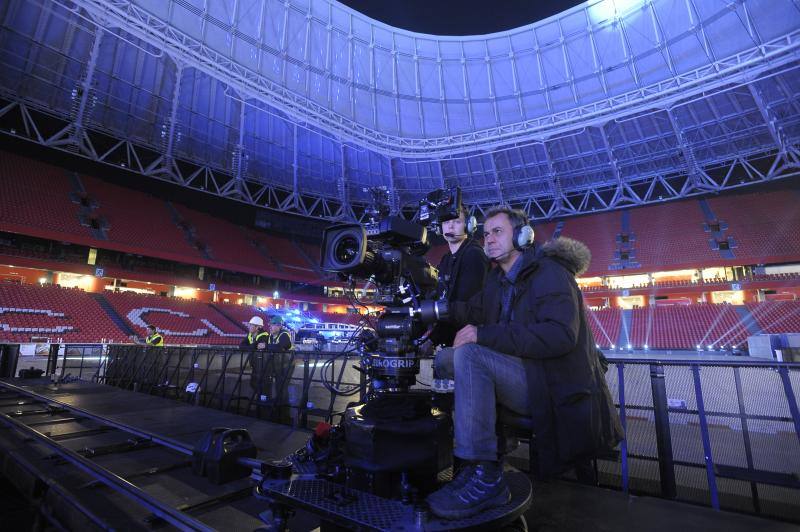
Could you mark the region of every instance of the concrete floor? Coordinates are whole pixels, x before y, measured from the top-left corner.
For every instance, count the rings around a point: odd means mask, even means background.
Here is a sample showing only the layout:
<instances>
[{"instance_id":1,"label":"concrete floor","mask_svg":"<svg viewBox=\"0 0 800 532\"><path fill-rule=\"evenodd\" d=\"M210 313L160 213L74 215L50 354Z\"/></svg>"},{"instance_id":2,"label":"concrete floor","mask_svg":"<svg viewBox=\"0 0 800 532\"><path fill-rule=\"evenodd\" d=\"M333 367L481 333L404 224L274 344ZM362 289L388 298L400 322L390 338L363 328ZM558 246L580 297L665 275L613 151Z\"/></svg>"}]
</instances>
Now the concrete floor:
<instances>
[{"instance_id":1,"label":"concrete floor","mask_svg":"<svg viewBox=\"0 0 800 532\"><path fill-rule=\"evenodd\" d=\"M552 531L567 532L615 531L692 532L723 530L727 532L761 532L800 531L800 526L774 521L667 500L648 497L627 496L621 492L565 482L535 483L532 508L525 514L529 531L546 532Z\"/></svg>"}]
</instances>

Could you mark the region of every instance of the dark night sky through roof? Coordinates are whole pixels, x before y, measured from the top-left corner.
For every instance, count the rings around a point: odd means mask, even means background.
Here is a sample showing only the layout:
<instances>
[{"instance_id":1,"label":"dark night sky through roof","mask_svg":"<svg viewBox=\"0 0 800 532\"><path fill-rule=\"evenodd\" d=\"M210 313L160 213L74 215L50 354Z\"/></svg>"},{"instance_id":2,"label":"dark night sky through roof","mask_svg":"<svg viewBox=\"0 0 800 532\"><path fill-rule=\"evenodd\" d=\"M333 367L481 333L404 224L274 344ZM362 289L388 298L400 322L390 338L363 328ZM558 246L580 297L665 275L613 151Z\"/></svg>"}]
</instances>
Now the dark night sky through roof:
<instances>
[{"instance_id":1,"label":"dark night sky through roof","mask_svg":"<svg viewBox=\"0 0 800 532\"><path fill-rule=\"evenodd\" d=\"M439 35L475 35L486 34L510 29L535 22L566 10L583 2L574 0L339 0L344 4L375 19L395 27L417 32Z\"/></svg>"}]
</instances>

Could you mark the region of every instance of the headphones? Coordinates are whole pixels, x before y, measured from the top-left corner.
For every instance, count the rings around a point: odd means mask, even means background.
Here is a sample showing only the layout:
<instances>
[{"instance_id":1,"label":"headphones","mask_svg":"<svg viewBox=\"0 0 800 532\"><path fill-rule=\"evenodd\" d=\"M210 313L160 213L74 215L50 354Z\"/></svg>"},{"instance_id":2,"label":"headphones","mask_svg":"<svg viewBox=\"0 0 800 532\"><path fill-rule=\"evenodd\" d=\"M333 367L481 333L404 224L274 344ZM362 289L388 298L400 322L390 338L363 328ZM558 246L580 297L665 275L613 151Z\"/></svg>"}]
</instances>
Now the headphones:
<instances>
[{"instance_id":1,"label":"headphones","mask_svg":"<svg viewBox=\"0 0 800 532\"><path fill-rule=\"evenodd\" d=\"M512 239L512 242L516 250L521 251L533 245L534 241L534 229L527 223L515 227Z\"/></svg>"},{"instance_id":2,"label":"headphones","mask_svg":"<svg viewBox=\"0 0 800 532\"><path fill-rule=\"evenodd\" d=\"M468 235L471 236L476 232L478 228L478 224L477 219L473 214L472 216L466 217L465 224L465 230Z\"/></svg>"},{"instance_id":3,"label":"headphones","mask_svg":"<svg viewBox=\"0 0 800 532\"><path fill-rule=\"evenodd\" d=\"M534 229L529 223L527 216L522 215L522 223L515 225L513 231L512 241L514 248L518 251L522 251L527 248L528 248L534 244Z\"/></svg>"},{"instance_id":4,"label":"headphones","mask_svg":"<svg viewBox=\"0 0 800 532\"><path fill-rule=\"evenodd\" d=\"M475 234L479 226L477 219L474 215L470 216L467 216L467 212L465 208L463 211L465 219L464 233L457 234L453 236L459 236L463 235L469 237Z\"/></svg>"}]
</instances>

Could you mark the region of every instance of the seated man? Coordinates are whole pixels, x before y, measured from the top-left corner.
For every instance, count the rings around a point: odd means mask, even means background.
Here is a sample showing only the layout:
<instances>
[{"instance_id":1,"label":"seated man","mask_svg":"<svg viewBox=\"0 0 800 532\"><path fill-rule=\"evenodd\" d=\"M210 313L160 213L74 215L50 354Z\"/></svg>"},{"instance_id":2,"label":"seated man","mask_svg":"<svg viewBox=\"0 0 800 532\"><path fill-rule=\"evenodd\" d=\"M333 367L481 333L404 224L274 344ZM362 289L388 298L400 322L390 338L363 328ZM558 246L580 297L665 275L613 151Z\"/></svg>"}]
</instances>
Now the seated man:
<instances>
[{"instance_id":1,"label":"seated man","mask_svg":"<svg viewBox=\"0 0 800 532\"><path fill-rule=\"evenodd\" d=\"M473 238L474 228L468 228L466 210L462 208L458 217L442 223L443 235L450 249L441 259L438 266L439 282L436 295L437 299L446 299L450 305L456 301L465 302L482 289L485 278L490 268L490 264L479 242ZM446 347L437 353L434 366L434 391L442 391L437 388L437 381L453 379L446 368L452 365L453 350L451 346L458 328L450 322L439 322L433 327L428 340L422 347L421 353L426 355L432 353L435 346L441 345ZM439 366L446 367L440 376Z\"/></svg>"},{"instance_id":2,"label":"seated man","mask_svg":"<svg viewBox=\"0 0 800 532\"><path fill-rule=\"evenodd\" d=\"M533 232L524 213L503 206L487 211L484 226L484 247L489 258L499 266L488 275L484 288L467 303L454 303L451 309L452 321L464 326L456 333L452 369L455 379L455 455L466 463L454 480L427 498L431 511L439 517L452 519L465 518L509 501L510 491L503 478L495 431L497 403L515 412L532 418L538 453L540 474L556 475L569 468L570 464L612 448L622 439L622 429L602 372L575 276L585 271L590 259L589 250L581 243L563 237L534 248Z\"/></svg>"}]
</instances>

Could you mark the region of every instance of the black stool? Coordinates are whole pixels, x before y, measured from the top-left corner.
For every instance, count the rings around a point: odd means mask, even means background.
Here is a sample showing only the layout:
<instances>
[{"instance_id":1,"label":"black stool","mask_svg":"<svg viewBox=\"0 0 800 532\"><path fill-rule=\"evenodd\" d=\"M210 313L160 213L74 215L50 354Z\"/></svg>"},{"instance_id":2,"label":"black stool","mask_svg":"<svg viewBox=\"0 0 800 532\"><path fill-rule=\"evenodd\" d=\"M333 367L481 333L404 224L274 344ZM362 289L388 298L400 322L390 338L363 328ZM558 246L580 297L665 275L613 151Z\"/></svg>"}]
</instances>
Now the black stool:
<instances>
[{"instance_id":1,"label":"black stool","mask_svg":"<svg viewBox=\"0 0 800 532\"><path fill-rule=\"evenodd\" d=\"M516 439L527 440L529 448L528 456L529 462L529 474L534 478L541 478L538 463L538 454L536 448L536 438L533 428L533 418L516 413L498 404L497 421L498 443L498 452L503 456L515 448L509 444ZM565 473L571 469L575 471L575 478L579 483L594 486L598 486L598 478L596 466L596 460L585 458L572 463L564 472Z\"/></svg>"}]
</instances>

